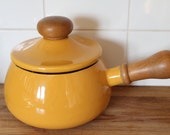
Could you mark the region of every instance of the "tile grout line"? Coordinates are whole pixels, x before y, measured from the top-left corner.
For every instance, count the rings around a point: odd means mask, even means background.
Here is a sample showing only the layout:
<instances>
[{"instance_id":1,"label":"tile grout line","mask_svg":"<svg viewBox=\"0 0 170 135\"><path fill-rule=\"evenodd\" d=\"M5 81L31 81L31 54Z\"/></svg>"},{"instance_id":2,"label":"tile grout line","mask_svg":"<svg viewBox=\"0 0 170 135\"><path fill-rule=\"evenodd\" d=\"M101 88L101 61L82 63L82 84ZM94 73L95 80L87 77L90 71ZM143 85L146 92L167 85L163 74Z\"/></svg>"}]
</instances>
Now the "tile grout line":
<instances>
[{"instance_id":1,"label":"tile grout line","mask_svg":"<svg viewBox=\"0 0 170 135\"><path fill-rule=\"evenodd\" d=\"M110 32L108 31L113 32L128 32L126 31L131 32L170 32L170 30L158 30L154 29L156 30L145 29L141 30L142 29L135 29L137 30L133 29L129 29L127 26L127 29L74 29L74 31L101 31ZM10 31L14 30L12 31L19 31L28 30L33 31L37 29L35 28L0 28L0 30L5 30Z\"/></svg>"},{"instance_id":2,"label":"tile grout line","mask_svg":"<svg viewBox=\"0 0 170 135\"><path fill-rule=\"evenodd\" d=\"M125 59L124 57L126 63L128 63L128 54L129 40L129 32L130 18L130 10L131 0L129 0L128 5L128 14L127 25L126 38L126 42L125 53L125 57L124 55Z\"/></svg>"},{"instance_id":3,"label":"tile grout line","mask_svg":"<svg viewBox=\"0 0 170 135\"><path fill-rule=\"evenodd\" d=\"M13 31L22 31L26 30L33 31L37 29L33 28L0 28L0 30Z\"/></svg>"},{"instance_id":4,"label":"tile grout line","mask_svg":"<svg viewBox=\"0 0 170 135\"><path fill-rule=\"evenodd\" d=\"M42 1L43 5L43 17L47 16L46 15L45 4L45 0Z\"/></svg>"}]
</instances>

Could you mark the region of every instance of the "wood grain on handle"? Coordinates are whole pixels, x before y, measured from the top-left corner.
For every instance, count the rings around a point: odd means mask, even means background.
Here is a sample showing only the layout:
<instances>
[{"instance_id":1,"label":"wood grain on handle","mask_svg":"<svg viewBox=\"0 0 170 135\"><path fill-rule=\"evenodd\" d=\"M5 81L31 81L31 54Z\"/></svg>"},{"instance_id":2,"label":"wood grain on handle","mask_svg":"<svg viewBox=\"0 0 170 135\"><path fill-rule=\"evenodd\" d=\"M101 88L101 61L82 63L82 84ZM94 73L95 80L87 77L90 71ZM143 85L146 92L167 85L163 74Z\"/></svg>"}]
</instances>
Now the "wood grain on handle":
<instances>
[{"instance_id":1,"label":"wood grain on handle","mask_svg":"<svg viewBox=\"0 0 170 135\"><path fill-rule=\"evenodd\" d=\"M170 51L166 50L159 52L144 60L134 63L128 65L126 64L121 66L121 73L123 80L125 84L128 84L134 81L145 79L154 78L159 79L163 79L170 78Z\"/></svg>"}]
</instances>

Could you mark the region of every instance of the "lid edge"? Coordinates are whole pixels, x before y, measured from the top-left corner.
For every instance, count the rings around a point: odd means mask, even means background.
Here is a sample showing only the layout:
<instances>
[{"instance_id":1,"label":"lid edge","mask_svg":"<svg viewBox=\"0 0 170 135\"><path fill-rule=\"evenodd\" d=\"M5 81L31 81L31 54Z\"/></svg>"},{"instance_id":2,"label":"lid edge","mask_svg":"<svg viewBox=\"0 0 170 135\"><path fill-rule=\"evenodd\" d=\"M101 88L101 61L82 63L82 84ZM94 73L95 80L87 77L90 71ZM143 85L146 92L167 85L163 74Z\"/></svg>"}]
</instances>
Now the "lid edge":
<instances>
[{"instance_id":1,"label":"lid edge","mask_svg":"<svg viewBox=\"0 0 170 135\"><path fill-rule=\"evenodd\" d=\"M44 73L59 73L72 72L77 70L81 70L90 66L96 63L97 59L92 59L94 60L83 62L75 65L69 64L71 65L54 66L48 67L50 66L35 66L23 63L19 61L13 57L11 57L12 62L17 66L21 68L31 72Z\"/></svg>"}]
</instances>

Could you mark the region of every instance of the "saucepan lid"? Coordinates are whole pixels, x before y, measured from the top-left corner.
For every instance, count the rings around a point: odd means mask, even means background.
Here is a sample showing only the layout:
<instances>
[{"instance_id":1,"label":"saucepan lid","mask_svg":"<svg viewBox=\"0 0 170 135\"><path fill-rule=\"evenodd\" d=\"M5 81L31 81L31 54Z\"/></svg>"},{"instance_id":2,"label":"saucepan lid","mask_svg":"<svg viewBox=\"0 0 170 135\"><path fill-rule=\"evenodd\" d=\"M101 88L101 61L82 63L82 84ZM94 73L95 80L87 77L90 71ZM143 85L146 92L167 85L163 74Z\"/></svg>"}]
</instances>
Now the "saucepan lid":
<instances>
[{"instance_id":1,"label":"saucepan lid","mask_svg":"<svg viewBox=\"0 0 170 135\"><path fill-rule=\"evenodd\" d=\"M15 64L19 67L30 71L44 73L59 73L75 71L86 67L91 65L96 62L102 51L100 45L95 41L82 37L74 35L68 35L72 32L73 26L71 20L65 17L59 16L50 16L42 19L38 22L37 27L38 31L43 37L36 38L25 41L16 46L11 53L11 58L14 64Z\"/></svg>"}]
</instances>

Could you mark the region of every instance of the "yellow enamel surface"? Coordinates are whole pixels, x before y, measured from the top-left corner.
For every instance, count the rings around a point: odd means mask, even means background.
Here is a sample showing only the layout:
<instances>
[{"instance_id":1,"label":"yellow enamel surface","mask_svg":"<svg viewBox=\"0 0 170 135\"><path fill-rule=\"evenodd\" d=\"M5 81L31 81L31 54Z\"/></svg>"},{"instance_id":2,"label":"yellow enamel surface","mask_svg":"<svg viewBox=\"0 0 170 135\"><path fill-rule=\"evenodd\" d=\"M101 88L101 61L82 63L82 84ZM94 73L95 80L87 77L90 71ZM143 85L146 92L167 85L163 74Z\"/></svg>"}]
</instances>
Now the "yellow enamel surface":
<instances>
[{"instance_id":1,"label":"yellow enamel surface","mask_svg":"<svg viewBox=\"0 0 170 135\"><path fill-rule=\"evenodd\" d=\"M105 81L103 81L105 77L105 73L106 69L101 61L99 61L91 67L83 70L71 73L63 74L39 74L23 70L13 64L12 63L10 67L6 77L5 84L5 98L7 106L14 116L25 123L29 125L41 128L54 129L60 129L69 128L81 125L88 122L98 116L105 109L109 102L111 90Z\"/></svg>"},{"instance_id":2,"label":"yellow enamel surface","mask_svg":"<svg viewBox=\"0 0 170 135\"><path fill-rule=\"evenodd\" d=\"M102 51L101 48L98 43L92 40L85 38L77 36L70 36L70 37L60 40L48 40L40 38L36 38L29 40L26 41L16 46L13 50L11 54L11 58L14 63L18 66L31 71L47 73L56 73L67 72L77 70L83 68L92 64L97 61L98 57L100 56Z\"/></svg>"},{"instance_id":3,"label":"yellow enamel surface","mask_svg":"<svg viewBox=\"0 0 170 135\"><path fill-rule=\"evenodd\" d=\"M106 74L108 83L111 87L112 86L118 85L123 83L123 80L121 76L120 67L114 67L116 68L111 68L107 70Z\"/></svg>"}]
</instances>

